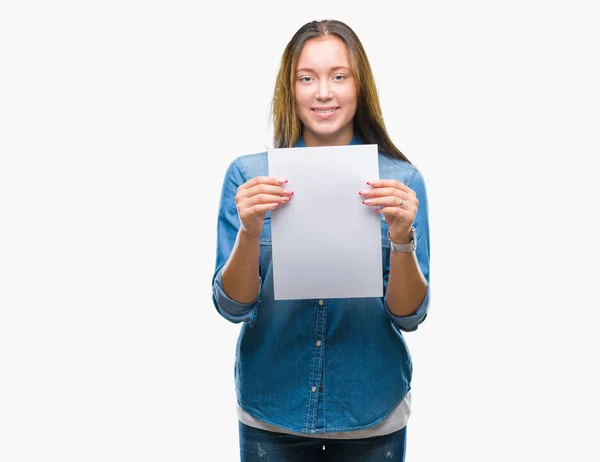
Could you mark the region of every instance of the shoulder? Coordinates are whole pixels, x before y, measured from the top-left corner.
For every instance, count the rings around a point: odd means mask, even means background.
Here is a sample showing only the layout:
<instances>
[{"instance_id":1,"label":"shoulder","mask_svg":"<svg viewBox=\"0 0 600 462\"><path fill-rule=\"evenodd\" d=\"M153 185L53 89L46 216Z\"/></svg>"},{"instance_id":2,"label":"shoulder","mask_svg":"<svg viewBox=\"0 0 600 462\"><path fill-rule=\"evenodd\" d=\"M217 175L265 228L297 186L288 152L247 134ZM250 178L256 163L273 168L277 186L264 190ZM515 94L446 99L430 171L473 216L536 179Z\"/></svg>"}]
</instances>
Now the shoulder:
<instances>
[{"instance_id":1,"label":"shoulder","mask_svg":"<svg viewBox=\"0 0 600 462\"><path fill-rule=\"evenodd\" d=\"M415 186L424 187L424 179L417 167L410 163L399 159L393 158L379 151L379 163L380 177L387 179L395 179L410 187Z\"/></svg>"},{"instance_id":2,"label":"shoulder","mask_svg":"<svg viewBox=\"0 0 600 462\"><path fill-rule=\"evenodd\" d=\"M235 158L229 165L227 171L227 175L230 176L234 175L241 176L244 182L257 176L266 175L268 171L268 162L267 151L262 152L242 155Z\"/></svg>"},{"instance_id":3,"label":"shoulder","mask_svg":"<svg viewBox=\"0 0 600 462\"><path fill-rule=\"evenodd\" d=\"M254 163L261 163L267 161L267 151L263 151L263 152L247 154L243 155L237 157L234 161L245 165L250 165Z\"/></svg>"}]
</instances>

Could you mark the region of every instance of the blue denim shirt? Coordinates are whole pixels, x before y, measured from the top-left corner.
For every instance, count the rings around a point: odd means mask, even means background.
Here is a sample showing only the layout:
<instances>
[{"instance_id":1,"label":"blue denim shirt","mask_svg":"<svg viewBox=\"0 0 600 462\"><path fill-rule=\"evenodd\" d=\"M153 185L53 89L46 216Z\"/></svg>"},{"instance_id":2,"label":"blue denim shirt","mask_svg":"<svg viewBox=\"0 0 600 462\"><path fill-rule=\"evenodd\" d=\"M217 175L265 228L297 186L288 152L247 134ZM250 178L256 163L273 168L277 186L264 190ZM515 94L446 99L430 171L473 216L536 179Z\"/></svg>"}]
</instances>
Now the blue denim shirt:
<instances>
[{"instance_id":1,"label":"blue denim shirt","mask_svg":"<svg viewBox=\"0 0 600 462\"><path fill-rule=\"evenodd\" d=\"M229 298L222 289L221 272L232 250L240 226L234 197L238 187L253 177L268 175L267 152L240 156L229 165L223 182L218 220L216 268L213 279L213 302L219 313L233 323L243 322L237 343L235 369L235 382L238 402L243 409L257 419L290 431L311 434L359 430L379 424L398 405L410 389L412 373L411 357L401 331L414 331L427 315L429 303L429 264L430 256L427 195L423 178L413 165L379 153L379 173L381 179L397 179L415 191L420 204L414 223L417 237L416 257L428 285L426 295L415 314L403 317L396 316L388 310L385 294L389 275L390 261L387 227L382 214L381 223L381 242L384 296L380 298L274 300L270 213L266 215L260 242L260 294L252 304L241 304ZM350 144L362 144L356 135ZM301 138L295 147L305 146Z\"/></svg>"}]
</instances>

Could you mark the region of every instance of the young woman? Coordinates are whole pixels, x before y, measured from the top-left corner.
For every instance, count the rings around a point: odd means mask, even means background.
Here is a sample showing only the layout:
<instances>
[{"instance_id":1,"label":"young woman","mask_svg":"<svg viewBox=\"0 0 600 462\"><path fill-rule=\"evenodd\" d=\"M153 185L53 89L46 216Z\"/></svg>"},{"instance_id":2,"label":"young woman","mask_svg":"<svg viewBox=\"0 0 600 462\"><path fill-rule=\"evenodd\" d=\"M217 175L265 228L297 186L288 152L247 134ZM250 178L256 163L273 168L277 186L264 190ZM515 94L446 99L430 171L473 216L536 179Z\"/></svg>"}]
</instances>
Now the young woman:
<instances>
[{"instance_id":1,"label":"young woman","mask_svg":"<svg viewBox=\"0 0 600 462\"><path fill-rule=\"evenodd\" d=\"M426 317L429 304L429 236L426 188L421 174L394 145L387 134L371 69L361 42L350 27L336 20L308 22L298 30L284 50L273 99L274 144L276 148L366 144L379 145L379 175L360 191L364 205L380 212L384 297L374 298L274 300L270 216L271 209L286 206L295 192L287 189L283 178L268 177L267 153L240 156L231 163L224 178L218 220L217 260L213 283L213 301L220 314L230 322L243 323L238 342L235 375L238 404L241 461L355 461L404 460L407 422L410 414L411 357L401 331L414 331ZM343 232L344 223L317 223L313 225L338 227Z\"/></svg>"}]
</instances>

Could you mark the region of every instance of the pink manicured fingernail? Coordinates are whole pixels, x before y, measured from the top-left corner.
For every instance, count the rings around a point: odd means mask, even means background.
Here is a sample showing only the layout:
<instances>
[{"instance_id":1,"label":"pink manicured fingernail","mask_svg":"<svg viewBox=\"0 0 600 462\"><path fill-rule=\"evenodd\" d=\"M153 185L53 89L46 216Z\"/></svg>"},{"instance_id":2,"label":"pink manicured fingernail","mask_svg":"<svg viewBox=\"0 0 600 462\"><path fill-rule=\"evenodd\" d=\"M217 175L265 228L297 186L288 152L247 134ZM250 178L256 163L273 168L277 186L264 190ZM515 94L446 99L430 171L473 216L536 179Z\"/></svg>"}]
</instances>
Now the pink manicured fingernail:
<instances>
[{"instance_id":1,"label":"pink manicured fingernail","mask_svg":"<svg viewBox=\"0 0 600 462\"><path fill-rule=\"evenodd\" d=\"M366 205L370 205L373 201L369 199L367 200L363 200L362 203Z\"/></svg>"},{"instance_id":2,"label":"pink manicured fingernail","mask_svg":"<svg viewBox=\"0 0 600 462\"><path fill-rule=\"evenodd\" d=\"M283 178L279 178L277 181L281 184L287 183L288 181L287 179Z\"/></svg>"},{"instance_id":3,"label":"pink manicured fingernail","mask_svg":"<svg viewBox=\"0 0 600 462\"><path fill-rule=\"evenodd\" d=\"M292 195L295 193L291 190L283 190L283 193L291 196Z\"/></svg>"}]
</instances>

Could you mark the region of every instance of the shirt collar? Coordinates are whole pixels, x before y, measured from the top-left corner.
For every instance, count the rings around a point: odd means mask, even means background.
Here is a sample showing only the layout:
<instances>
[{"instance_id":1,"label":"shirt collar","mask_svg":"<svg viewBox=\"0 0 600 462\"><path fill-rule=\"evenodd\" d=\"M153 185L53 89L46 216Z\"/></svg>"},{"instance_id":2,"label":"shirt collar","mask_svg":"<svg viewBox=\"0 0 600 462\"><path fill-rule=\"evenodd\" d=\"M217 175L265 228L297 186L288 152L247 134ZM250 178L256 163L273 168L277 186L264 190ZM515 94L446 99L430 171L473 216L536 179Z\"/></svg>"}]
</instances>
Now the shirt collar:
<instances>
[{"instance_id":1,"label":"shirt collar","mask_svg":"<svg viewBox=\"0 0 600 462\"><path fill-rule=\"evenodd\" d=\"M358 145L363 144L363 141L361 137L356 133L355 132L353 137L348 145ZM295 147L306 147L303 137L301 136L298 140L294 146Z\"/></svg>"}]
</instances>

